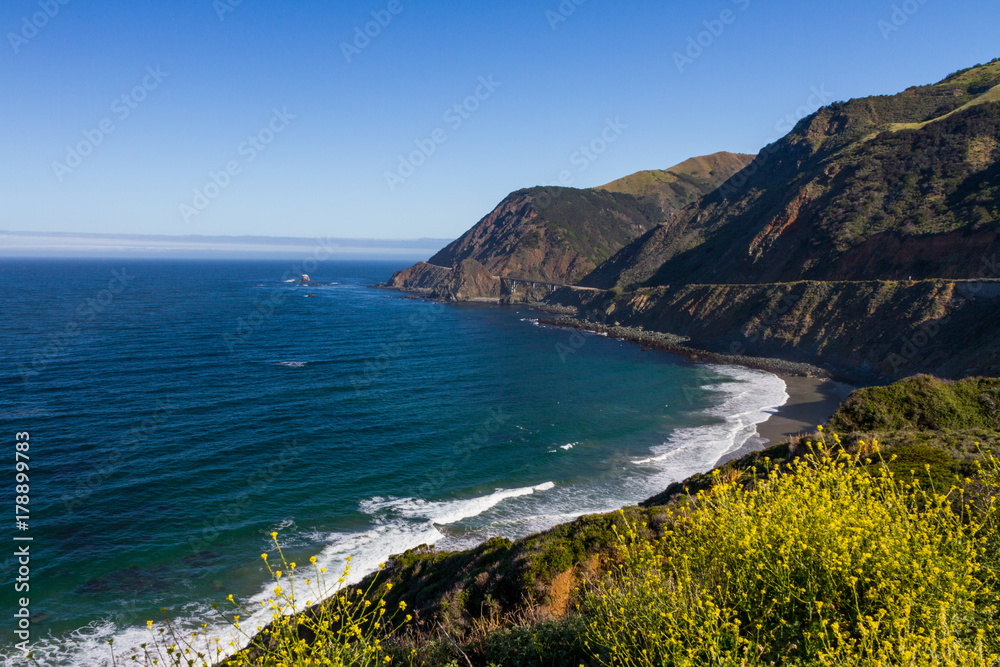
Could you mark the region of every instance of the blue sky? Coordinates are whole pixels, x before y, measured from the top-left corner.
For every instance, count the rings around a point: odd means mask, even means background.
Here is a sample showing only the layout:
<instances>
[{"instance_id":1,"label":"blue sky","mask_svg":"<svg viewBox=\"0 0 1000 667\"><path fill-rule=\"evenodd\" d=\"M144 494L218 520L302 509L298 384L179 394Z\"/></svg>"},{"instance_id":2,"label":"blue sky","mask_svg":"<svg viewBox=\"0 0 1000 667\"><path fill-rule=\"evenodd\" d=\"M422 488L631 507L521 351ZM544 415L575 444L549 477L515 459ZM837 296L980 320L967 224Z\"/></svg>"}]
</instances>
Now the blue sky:
<instances>
[{"instance_id":1,"label":"blue sky","mask_svg":"<svg viewBox=\"0 0 1000 667\"><path fill-rule=\"evenodd\" d=\"M699 3L591 0L527 0L499 3L405 0L279 2L272 0L6 0L0 9L0 119L0 229L24 231L393 238L456 237L494 207L510 191L571 176L573 186L592 187L641 169L664 168L689 157L724 150L755 153L815 103L888 92L941 79L952 71L1000 56L1000 5L994 1L876 0L806 3L787 0L715 0ZM615 138L598 155L577 152L603 136Z\"/></svg>"}]
</instances>

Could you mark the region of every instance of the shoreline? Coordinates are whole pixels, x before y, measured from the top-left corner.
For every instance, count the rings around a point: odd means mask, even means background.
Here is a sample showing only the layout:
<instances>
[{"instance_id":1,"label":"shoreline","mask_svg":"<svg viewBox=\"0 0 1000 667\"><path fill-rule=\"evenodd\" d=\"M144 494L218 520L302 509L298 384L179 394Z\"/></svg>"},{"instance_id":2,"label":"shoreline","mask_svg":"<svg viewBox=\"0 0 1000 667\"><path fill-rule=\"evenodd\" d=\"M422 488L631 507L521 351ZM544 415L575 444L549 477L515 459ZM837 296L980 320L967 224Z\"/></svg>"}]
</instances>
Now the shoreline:
<instances>
[{"instance_id":1,"label":"shoreline","mask_svg":"<svg viewBox=\"0 0 1000 667\"><path fill-rule=\"evenodd\" d=\"M428 300L456 305L464 303L485 304L500 306L526 307L548 316L536 318L540 324L605 334L613 338L640 345L645 349L654 349L680 356L688 360L727 365L731 365L769 372L784 377L802 377L827 379L839 384L845 384L857 388L889 383L891 380L873 373L836 367L824 367L814 363L792 361L778 357L769 357L726 354L692 346L690 338L638 327L615 326L578 318L579 310L575 307L549 304L542 302L525 302L509 303L501 298L480 298L451 301L434 297L429 290L398 287L382 283L370 287L400 293L406 298Z\"/></svg>"},{"instance_id":2,"label":"shoreline","mask_svg":"<svg viewBox=\"0 0 1000 667\"><path fill-rule=\"evenodd\" d=\"M782 405L776 408L766 421L757 424L756 432L759 437L752 437L738 449L726 455L709 467L710 470L750 452L778 444L784 436L804 432L812 433L817 425L825 422L839 406L842 399L852 387L833 380L828 372L816 366L777 359L729 356L707 352L686 346L680 338L661 333L587 323L566 317L548 319L538 319L539 323L558 327L599 332L614 338L683 357L691 361L740 367L772 373L784 381L788 398ZM471 300L464 303L496 305L491 302ZM389 554L385 558L386 562L401 554ZM537 309L537 304L517 304ZM368 579L370 573L362 576L361 583ZM550 530L566 524L557 522ZM640 507L647 498L633 504ZM463 552L476 547L462 547ZM437 548L433 543L428 547L432 550Z\"/></svg>"},{"instance_id":3,"label":"shoreline","mask_svg":"<svg viewBox=\"0 0 1000 667\"><path fill-rule=\"evenodd\" d=\"M576 309L550 306L543 303L518 304L551 316L538 319L539 324L602 334L627 342L640 345L646 350L656 350L680 356L689 361L735 366L772 373L783 379L789 397L784 404L776 408L769 418L757 425L757 438L752 438L740 448L721 457L713 467L717 467L754 451L777 445L791 437L815 432L817 426L828 421L852 391L873 384L873 378L847 377L814 364L784 360L780 358L730 355L708 351L688 345L689 339L677 335L631 327L607 325L574 317ZM406 298L429 298L427 294L417 295L413 291L377 284L378 288L410 295ZM499 299L474 299L467 302L503 305Z\"/></svg>"},{"instance_id":4,"label":"shoreline","mask_svg":"<svg viewBox=\"0 0 1000 667\"><path fill-rule=\"evenodd\" d=\"M641 346L681 356L690 361L736 366L773 373L784 381L789 398L765 421L757 425L757 438L752 438L740 448L721 457L713 468L752 452L776 445L792 437L815 432L817 426L826 423L852 391L864 385L840 380L829 371L816 365L773 358L727 355L709 352L685 345L687 340L678 336L628 327L603 325L568 317L539 318L540 324L600 333Z\"/></svg>"},{"instance_id":5,"label":"shoreline","mask_svg":"<svg viewBox=\"0 0 1000 667\"><path fill-rule=\"evenodd\" d=\"M778 374L785 382L789 399L775 411L767 421L758 424L757 432L761 438L767 441L764 447L776 445L795 435L815 433L817 426L827 422L851 392L858 387L831 379Z\"/></svg>"},{"instance_id":6,"label":"shoreline","mask_svg":"<svg viewBox=\"0 0 1000 667\"><path fill-rule=\"evenodd\" d=\"M572 317L556 317L554 318L538 318L540 324L605 334L613 338L640 345L645 349L654 349L680 356L692 361L739 366L752 369L766 371L784 377L804 377L834 380L834 375L828 370L816 365L803 362L794 362L776 358L730 355L712 352L687 345L688 339L670 334L630 327L606 325L577 319Z\"/></svg>"}]
</instances>

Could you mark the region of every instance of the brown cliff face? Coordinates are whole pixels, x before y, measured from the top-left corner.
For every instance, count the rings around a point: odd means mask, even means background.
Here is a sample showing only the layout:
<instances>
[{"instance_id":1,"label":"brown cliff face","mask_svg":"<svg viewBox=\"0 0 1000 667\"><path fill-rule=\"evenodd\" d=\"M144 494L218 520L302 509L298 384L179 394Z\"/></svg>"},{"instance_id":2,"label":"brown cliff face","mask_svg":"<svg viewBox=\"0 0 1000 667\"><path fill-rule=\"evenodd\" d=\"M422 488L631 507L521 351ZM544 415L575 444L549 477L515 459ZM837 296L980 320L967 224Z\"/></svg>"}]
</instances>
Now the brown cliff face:
<instances>
[{"instance_id":1,"label":"brown cliff face","mask_svg":"<svg viewBox=\"0 0 1000 667\"><path fill-rule=\"evenodd\" d=\"M630 195L559 188L536 188L515 192L465 234L429 260L431 264L453 268L466 259L476 260L494 275L549 282L572 283L596 267L598 263L653 225L657 216L655 207Z\"/></svg>"},{"instance_id":2,"label":"brown cliff face","mask_svg":"<svg viewBox=\"0 0 1000 667\"><path fill-rule=\"evenodd\" d=\"M494 275L480 263L473 259L468 259L461 262L452 273L452 280L448 288L449 292L445 297L454 300L474 300L480 298L499 299L502 295L500 278Z\"/></svg>"},{"instance_id":3,"label":"brown cliff face","mask_svg":"<svg viewBox=\"0 0 1000 667\"><path fill-rule=\"evenodd\" d=\"M509 278L556 283L573 283L594 269L602 261L654 224L658 215L656 206L630 195L563 188L538 188L515 192L465 234L429 260L394 275L388 286L462 300L480 298L500 298L499 282L486 277Z\"/></svg>"},{"instance_id":4,"label":"brown cliff face","mask_svg":"<svg viewBox=\"0 0 1000 667\"><path fill-rule=\"evenodd\" d=\"M543 226L533 221L538 217L528 192L523 191L509 196L463 236L436 254L428 261L432 264L452 268L465 259L474 259L498 275L506 268L506 262L519 248L525 238L532 242Z\"/></svg>"},{"instance_id":5,"label":"brown cliff face","mask_svg":"<svg viewBox=\"0 0 1000 667\"><path fill-rule=\"evenodd\" d=\"M386 286L398 289L404 289L420 293L430 293L450 278L451 269L432 265L426 262L420 262L406 269L395 273L388 282Z\"/></svg>"},{"instance_id":6,"label":"brown cliff face","mask_svg":"<svg viewBox=\"0 0 1000 667\"><path fill-rule=\"evenodd\" d=\"M388 283L388 287L424 294L433 298L452 300L500 299L502 297L501 280L476 260L469 259L461 262L454 268L448 269L425 262L421 262L409 268L394 274Z\"/></svg>"}]
</instances>

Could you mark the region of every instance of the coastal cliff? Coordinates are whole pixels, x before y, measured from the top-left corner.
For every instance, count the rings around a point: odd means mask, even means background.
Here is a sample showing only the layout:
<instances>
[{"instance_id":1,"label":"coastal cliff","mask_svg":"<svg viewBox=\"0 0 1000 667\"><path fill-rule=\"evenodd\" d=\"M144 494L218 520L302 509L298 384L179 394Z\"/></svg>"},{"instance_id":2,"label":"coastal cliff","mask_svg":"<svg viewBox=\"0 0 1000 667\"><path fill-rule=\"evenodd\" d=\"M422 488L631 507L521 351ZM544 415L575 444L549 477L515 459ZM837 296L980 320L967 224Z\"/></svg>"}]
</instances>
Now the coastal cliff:
<instances>
[{"instance_id":1,"label":"coastal cliff","mask_svg":"<svg viewBox=\"0 0 1000 667\"><path fill-rule=\"evenodd\" d=\"M803 119L788 135L751 158L726 153L697 158L662 172L639 172L592 191L539 189L516 192L484 220L426 264L419 264L393 276L390 286L445 299L531 303L576 316L576 326L594 327L615 324L684 341L684 348L741 358L762 357L816 365L856 382L889 381L922 371L950 378L1000 373L1000 340L993 324L1000 316L1000 60L954 73L937 84L914 87L900 93L834 103ZM503 278L519 278L563 284L562 288L510 290Z\"/></svg>"},{"instance_id":2,"label":"coastal cliff","mask_svg":"<svg viewBox=\"0 0 1000 667\"><path fill-rule=\"evenodd\" d=\"M485 279L485 275L546 283L572 284L584 277L628 243L714 189L749 163L752 156L718 153L686 161L670 169L638 173L602 187L588 190L556 187L543 187L521 190L511 194L468 232L428 260L395 274L387 285L394 288L454 300L497 299L506 296L507 301L531 300L531 293L501 294L496 284ZM485 273L468 264L470 260L483 267Z\"/></svg>"},{"instance_id":3,"label":"coastal cliff","mask_svg":"<svg viewBox=\"0 0 1000 667\"><path fill-rule=\"evenodd\" d=\"M936 84L911 88L901 93L835 103L802 120L787 136L762 150L752 164L710 194L630 244L580 282L593 287L631 289L658 285L736 283L773 283L803 280L817 281L996 278L1000 212L1000 66L1000 60L958 72Z\"/></svg>"},{"instance_id":4,"label":"coastal cliff","mask_svg":"<svg viewBox=\"0 0 1000 667\"><path fill-rule=\"evenodd\" d=\"M564 289L553 294L550 303L573 307L579 315L572 325L606 331L611 324L612 334L649 343L653 332L667 333L684 346L677 350L690 356L702 351L732 357L731 362L748 363L740 358L767 358L816 365L849 382L864 384L891 381L920 372L947 378L1000 374L1000 284L993 282L915 281L822 282L810 281L755 285L680 285L617 293ZM773 364L769 367L780 370L783 364Z\"/></svg>"}]
</instances>

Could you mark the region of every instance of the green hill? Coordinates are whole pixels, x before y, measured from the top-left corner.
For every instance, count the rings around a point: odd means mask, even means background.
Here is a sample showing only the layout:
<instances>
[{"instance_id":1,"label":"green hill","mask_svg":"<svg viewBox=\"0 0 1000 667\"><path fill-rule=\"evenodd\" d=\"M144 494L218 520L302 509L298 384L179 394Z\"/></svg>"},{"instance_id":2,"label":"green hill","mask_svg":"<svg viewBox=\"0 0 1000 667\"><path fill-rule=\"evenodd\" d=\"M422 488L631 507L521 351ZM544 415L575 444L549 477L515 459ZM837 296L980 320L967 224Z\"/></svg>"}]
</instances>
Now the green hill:
<instances>
[{"instance_id":1,"label":"green hill","mask_svg":"<svg viewBox=\"0 0 1000 667\"><path fill-rule=\"evenodd\" d=\"M692 158L665 170L640 171L595 189L633 195L654 201L660 206L664 220L683 208L716 189L722 183L749 165L755 156L723 152L719 152L711 155Z\"/></svg>"}]
</instances>

